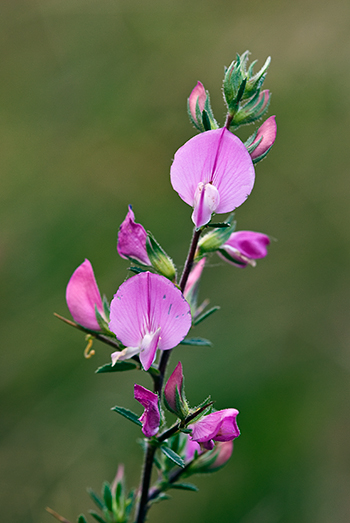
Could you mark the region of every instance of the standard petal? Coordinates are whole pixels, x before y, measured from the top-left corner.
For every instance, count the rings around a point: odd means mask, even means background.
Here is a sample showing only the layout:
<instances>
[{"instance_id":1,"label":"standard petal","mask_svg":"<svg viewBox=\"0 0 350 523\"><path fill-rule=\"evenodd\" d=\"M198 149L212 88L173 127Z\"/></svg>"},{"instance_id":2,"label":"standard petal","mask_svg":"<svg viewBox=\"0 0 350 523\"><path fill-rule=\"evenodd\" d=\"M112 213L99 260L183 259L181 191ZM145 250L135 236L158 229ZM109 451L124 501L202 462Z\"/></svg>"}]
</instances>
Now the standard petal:
<instances>
[{"instance_id":1,"label":"standard petal","mask_svg":"<svg viewBox=\"0 0 350 523\"><path fill-rule=\"evenodd\" d=\"M185 202L193 207L197 187L200 182L205 184L211 182L218 190L220 197L220 202L216 210L217 214L231 211L243 203L253 188L255 176L252 160L243 143L233 134L224 128L205 132L192 138L187 142L176 152L171 169L171 184Z\"/></svg>"},{"instance_id":2,"label":"standard petal","mask_svg":"<svg viewBox=\"0 0 350 523\"><path fill-rule=\"evenodd\" d=\"M103 315L103 306L99 290L96 282L91 263L86 259L74 272L70 279L66 289L66 300L68 308L74 320L79 324L91 330L101 330L96 319L95 309L95 305L100 313Z\"/></svg>"}]
</instances>

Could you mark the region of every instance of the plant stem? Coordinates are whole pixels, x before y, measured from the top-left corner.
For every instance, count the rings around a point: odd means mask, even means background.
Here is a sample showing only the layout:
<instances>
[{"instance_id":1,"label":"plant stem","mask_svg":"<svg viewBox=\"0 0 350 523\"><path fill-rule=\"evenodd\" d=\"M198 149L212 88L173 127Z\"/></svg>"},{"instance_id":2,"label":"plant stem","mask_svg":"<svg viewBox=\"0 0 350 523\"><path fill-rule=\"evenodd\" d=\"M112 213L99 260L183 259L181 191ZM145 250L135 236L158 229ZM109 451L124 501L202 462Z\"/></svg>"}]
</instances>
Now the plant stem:
<instances>
[{"instance_id":1,"label":"plant stem","mask_svg":"<svg viewBox=\"0 0 350 523\"><path fill-rule=\"evenodd\" d=\"M233 116L229 114L227 114L227 116L225 124L225 127L228 131L233 118Z\"/></svg>"},{"instance_id":2,"label":"plant stem","mask_svg":"<svg viewBox=\"0 0 350 523\"><path fill-rule=\"evenodd\" d=\"M141 483L141 495L138 508L136 523L143 523L145 519L148 508L147 506L148 500L152 469L154 456L156 448L149 440L146 453ZM183 293L193 264L195 254L202 229L196 230L195 228L192 238L189 250L179 285L182 293ZM159 372L158 380L154 380L154 392L161 396L166 369L172 350L167 350L162 352L162 354L158 368Z\"/></svg>"}]
</instances>

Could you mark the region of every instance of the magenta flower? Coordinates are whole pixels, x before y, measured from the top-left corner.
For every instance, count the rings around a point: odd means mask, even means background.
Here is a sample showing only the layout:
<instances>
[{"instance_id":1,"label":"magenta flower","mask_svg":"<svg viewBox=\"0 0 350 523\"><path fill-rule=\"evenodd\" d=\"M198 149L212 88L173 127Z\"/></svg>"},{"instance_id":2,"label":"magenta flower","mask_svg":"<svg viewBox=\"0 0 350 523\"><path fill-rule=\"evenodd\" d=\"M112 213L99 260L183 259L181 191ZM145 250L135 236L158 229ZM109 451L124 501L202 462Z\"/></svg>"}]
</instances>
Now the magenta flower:
<instances>
[{"instance_id":1,"label":"magenta flower","mask_svg":"<svg viewBox=\"0 0 350 523\"><path fill-rule=\"evenodd\" d=\"M164 398L166 407L172 412L178 416L183 420L188 415L189 411L186 400L184 394L184 378L183 373L182 366L181 362L179 362L172 373L167 382L164 389Z\"/></svg>"},{"instance_id":2,"label":"magenta flower","mask_svg":"<svg viewBox=\"0 0 350 523\"><path fill-rule=\"evenodd\" d=\"M267 247L270 243L270 240L268 236L262 233L247 231L239 231L233 233L225 244L222 245L218 253L225 260L234 265L244 268L249 264L255 267L256 263L255 260L265 257L267 254Z\"/></svg>"},{"instance_id":3,"label":"magenta flower","mask_svg":"<svg viewBox=\"0 0 350 523\"><path fill-rule=\"evenodd\" d=\"M220 213L230 212L243 203L251 192L254 184L255 175L252 161L243 143L226 128L208 131L194 137L187 142L176 152L171 169L171 182L174 189L185 202L193 207L192 220L198 229L210 221L213 212Z\"/></svg>"},{"instance_id":4,"label":"magenta flower","mask_svg":"<svg viewBox=\"0 0 350 523\"><path fill-rule=\"evenodd\" d=\"M230 441L239 436L240 434L236 421L236 417L238 413L237 409L226 409L209 414L188 427L192 429L191 440L201 443L203 447L209 450L213 449L214 445L214 441Z\"/></svg>"},{"instance_id":5,"label":"magenta flower","mask_svg":"<svg viewBox=\"0 0 350 523\"><path fill-rule=\"evenodd\" d=\"M158 403L158 395L152 392L140 385L136 384L134 386L134 396L137 401L141 403L145 410L141 417L139 419L142 424L142 431L146 437L152 437L158 432L160 424L160 413Z\"/></svg>"},{"instance_id":6,"label":"magenta flower","mask_svg":"<svg viewBox=\"0 0 350 523\"><path fill-rule=\"evenodd\" d=\"M198 80L197 84L192 91L190 95L188 100L190 113L195 123L200 124L197 120L196 111L197 100L198 101L200 112L204 110L205 103L207 96L205 89L202 83Z\"/></svg>"},{"instance_id":7,"label":"magenta flower","mask_svg":"<svg viewBox=\"0 0 350 523\"><path fill-rule=\"evenodd\" d=\"M85 261L75 270L68 283L66 290L66 300L68 308L74 320L82 326L92 330L101 330L96 317L95 304L99 313L104 317L102 301L91 264L89 260L85 258Z\"/></svg>"},{"instance_id":8,"label":"magenta flower","mask_svg":"<svg viewBox=\"0 0 350 523\"><path fill-rule=\"evenodd\" d=\"M198 455L200 455L203 451L203 450L197 442L192 440L188 435L188 438L186 442L185 451L185 459L186 463L193 460L196 450Z\"/></svg>"},{"instance_id":9,"label":"magenta flower","mask_svg":"<svg viewBox=\"0 0 350 523\"><path fill-rule=\"evenodd\" d=\"M270 116L272 117L267 118L265 122L261 125L254 140L250 146L250 148L261 140L257 146L250 154L251 158L254 160L265 156L268 152L274 143L276 138L277 131L277 127L275 119L275 116Z\"/></svg>"},{"instance_id":10,"label":"magenta flower","mask_svg":"<svg viewBox=\"0 0 350 523\"><path fill-rule=\"evenodd\" d=\"M146 265L151 265L147 252L146 247L147 232L141 224L135 223L135 217L131 205L129 205L127 214L125 219L122 223L119 230L118 236L117 251L122 258L135 260L140 263Z\"/></svg>"},{"instance_id":11,"label":"magenta flower","mask_svg":"<svg viewBox=\"0 0 350 523\"><path fill-rule=\"evenodd\" d=\"M138 354L145 370L149 369L155 359L157 349L164 350L171 349L180 343L187 333L191 325L190 308L179 289L165 277L148 272L143 272L129 279L120 286L111 303L109 328L126 348L112 354L112 361L113 365L119 360L124 360Z\"/></svg>"}]
</instances>

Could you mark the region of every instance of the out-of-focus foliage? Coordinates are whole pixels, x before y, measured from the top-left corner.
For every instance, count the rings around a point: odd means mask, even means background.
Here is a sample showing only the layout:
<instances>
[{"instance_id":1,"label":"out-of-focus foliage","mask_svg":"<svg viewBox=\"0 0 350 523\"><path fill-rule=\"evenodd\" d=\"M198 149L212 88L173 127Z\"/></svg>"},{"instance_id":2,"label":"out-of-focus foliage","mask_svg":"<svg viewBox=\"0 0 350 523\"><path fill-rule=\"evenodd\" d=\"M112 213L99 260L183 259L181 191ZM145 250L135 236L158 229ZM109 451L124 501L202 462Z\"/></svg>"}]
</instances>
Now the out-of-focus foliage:
<instances>
[{"instance_id":1,"label":"out-of-focus foliage","mask_svg":"<svg viewBox=\"0 0 350 523\"><path fill-rule=\"evenodd\" d=\"M350 332L349 231L349 58L350 6L345 0L264 1L153 0L3 0L0 7L1 80L0 84L1 182L0 228L1 311L1 520L13 523L45 523L54 520L43 510L47 504L71 520L92 508L85 487L99 488L104 480L112 481L119 462L125 462L128 485L138 484L141 450L135 442L139 429L109 410L116 403L137 411L133 395L133 378L149 387L148 376L140 372L93 374L96 368L109 361L109 349L95 342L96 356L83 360L84 336L59 322L51 313L68 314L64 300L65 287L74 269L87 257L92 262L101 292L111 298L126 274L127 262L116 255L116 233L130 202L144 228L151 230L177 264L183 263L192 229L190 210L170 187L169 170L174 151L195 133L187 120L186 99L199 79L210 92L213 109L222 126L225 117L221 89L224 67L248 48L261 67L269 54L273 57L265 85L273 94L268 115L277 114L278 136L270 156L256 167L257 179L252 195L236 213L237 229L261 231L277 239L255 269L235 269L213 255L205 271L200 296L221 305L221 310L192 333L211 338L215 347L180 346L173 355L169 372L181 357L185 372L187 396L193 405L210 392L218 409L234 407L240 410L238 421L242 433L229 464L214 477L198 477L199 493L173 492L174 500L153 507L149 521L221 523L346 523L350 520L349 489ZM254 129L251 125L240 132L244 140Z\"/></svg>"}]
</instances>

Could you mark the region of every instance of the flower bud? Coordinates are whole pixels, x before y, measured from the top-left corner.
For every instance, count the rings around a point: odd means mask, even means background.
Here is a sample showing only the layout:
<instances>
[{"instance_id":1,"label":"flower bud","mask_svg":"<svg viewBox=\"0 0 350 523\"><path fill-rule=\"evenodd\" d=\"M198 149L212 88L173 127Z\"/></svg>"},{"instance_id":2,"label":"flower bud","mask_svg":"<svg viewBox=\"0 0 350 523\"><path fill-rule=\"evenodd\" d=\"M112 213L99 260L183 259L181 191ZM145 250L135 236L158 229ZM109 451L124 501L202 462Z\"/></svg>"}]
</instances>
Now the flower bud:
<instances>
[{"instance_id":1,"label":"flower bud","mask_svg":"<svg viewBox=\"0 0 350 523\"><path fill-rule=\"evenodd\" d=\"M219 256L234 265L244 268L249 264L255 267L256 263L255 260L265 257L267 254L267 247L270 243L270 240L268 236L264 234L251 231L240 231L232 233L230 237L218 251Z\"/></svg>"},{"instance_id":2,"label":"flower bud","mask_svg":"<svg viewBox=\"0 0 350 523\"><path fill-rule=\"evenodd\" d=\"M176 275L176 269L174 264L172 260L166 253L158 243L150 232L148 232L146 242L146 247L148 256L151 264L157 272L172 281L175 281Z\"/></svg>"},{"instance_id":3,"label":"flower bud","mask_svg":"<svg viewBox=\"0 0 350 523\"><path fill-rule=\"evenodd\" d=\"M86 260L75 270L68 283L66 290L66 300L68 308L74 320L79 324L88 329L100 331L101 329L96 317L95 307L104 320L105 319L102 301L90 261Z\"/></svg>"},{"instance_id":4,"label":"flower bud","mask_svg":"<svg viewBox=\"0 0 350 523\"><path fill-rule=\"evenodd\" d=\"M263 124L259 128L254 135L247 140L246 145L248 151L254 163L256 163L263 159L267 155L274 143L276 138L277 128L275 116L270 116L272 117L267 118Z\"/></svg>"},{"instance_id":5,"label":"flower bud","mask_svg":"<svg viewBox=\"0 0 350 523\"><path fill-rule=\"evenodd\" d=\"M152 437L158 432L160 424L160 413L158 403L158 395L152 392L140 385L136 384L134 386L134 396L137 401L141 403L145 410L141 417L139 419L142 424L142 431L146 437Z\"/></svg>"},{"instance_id":6,"label":"flower bud","mask_svg":"<svg viewBox=\"0 0 350 523\"><path fill-rule=\"evenodd\" d=\"M208 450L212 450L214 447L214 441L231 441L240 435L236 420L237 413L239 412L235 409L230 408L219 411L213 412L205 416L198 421L188 427L188 428L192 429L191 439L201 444L201 446Z\"/></svg>"},{"instance_id":7,"label":"flower bud","mask_svg":"<svg viewBox=\"0 0 350 523\"><path fill-rule=\"evenodd\" d=\"M234 215L233 212L225 222L230 226L226 227L222 227L213 229L213 230L201 237L199 241L196 256L196 258L200 257L210 252L215 252L228 240L230 236L234 231L237 223L233 219Z\"/></svg>"},{"instance_id":8,"label":"flower bud","mask_svg":"<svg viewBox=\"0 0 350 523\"><path fill-rule=\"evenodd\" d=\"M147 254L146 243L147 233L142 225L135 222L135 217L131 205L129 205L127 214L125 219L122 223L119 230L118 236L117 251L122 258L128 259L144 265L150 265L150 261Z\"/></svg>"},{"instance_id":9,"label":"flower bud","mask_svg":"<svg viewBox=\"0 0 350 523\"><path fill-rule=\"evenodd\" d=\"M187 467L187 476L198 473L209 473L217 471L227 463L232 454L233 448L233 441L231 440L216 443L212 450L206 450L188 436L188 439L185 446L185 460Z\"/></svg>"},{"instance_id":10,"label":"flower bud","mask_svg":"<svg viewBox=\"0 0 350 523\"><path fill-rule=\"evenodd\" d=\"M181 362L179 362L172 373L167 382L164 389L164 399L166 408L170 411L175 414L181 419L185 419L188 415L189 411L186 399L184 393L184 379Z\"/></svg>"},{"instance_id":11,"label":"flower bud","mask_svg":"<svg viewBox=\"0 0 350 523\"><path fill-rule=\"evenodd\" d=\"M192 91L188 99L187 109L190 120L197 129L202 132L213 129L218 129L218 125L215 119L211 108L210 101L209 92L206 91L202 83L198 81L197 84Z\"/></svg>"},{"instance_id":12,"label":"flower bud","mask_svg":"<svg viewBox=\"0 0 350 523\"><path fill-rule=\"evenodd\" d=\"M238 127L238 126L251 123L257 120L263 116L267 110L269 105L270 99L270 95L269 90L265 90L257 93L253 98L244 105L239 108L239 109L233 117L231 125L234 127Z\"/></svg>"}]
</instances>

